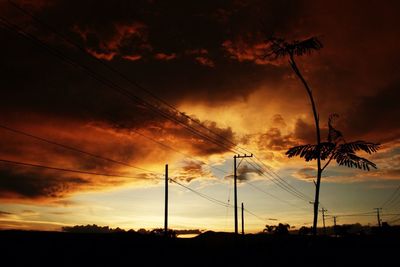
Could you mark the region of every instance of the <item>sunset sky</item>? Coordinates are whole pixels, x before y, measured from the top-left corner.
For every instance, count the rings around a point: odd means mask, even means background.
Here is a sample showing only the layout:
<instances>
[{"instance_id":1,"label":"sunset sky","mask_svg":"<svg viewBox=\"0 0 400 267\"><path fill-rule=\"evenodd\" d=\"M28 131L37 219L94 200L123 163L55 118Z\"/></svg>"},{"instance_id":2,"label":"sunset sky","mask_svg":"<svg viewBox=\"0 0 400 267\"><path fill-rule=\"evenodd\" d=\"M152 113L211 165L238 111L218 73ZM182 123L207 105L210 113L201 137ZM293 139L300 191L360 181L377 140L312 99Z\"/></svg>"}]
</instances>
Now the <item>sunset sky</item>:
<instances>
[{"instance_id":1,"label":"sunset sky","mask_svg":"<svg viewBox=\"0 0 400 267\"><path fill-rule=\"evenodd\" d=\"M337 166L333 161L323 174L320 200L329 215L339 215L372 212L366 216L338 217L338 223L376 224L373 208L380 207L400 185L400 64L400 28L398 16L400 9L399 1L264 1L258 0L208 1L111 1L19 0L15 6L6 1L0 1L1 70L0 131L0 228L57 230L66 225L96 224L131 229L164 227L164 165L169 164L169 176L183 185L222 202L233 204L233 152L252 152L257 158L243 160L239 167L238 199L251 213L246 214L246 232L260 232L266 224L287 223L294 226L311 226L316 163L284 156L287 149L293 146L315 142L315 131L310 104L306 92L285 58L276 61L263 57L268 48L267 37L275 36L293 40L317 36L324 46L320 51L296 59L315 96L324 140L326 136L328 115L337 113L336 127L342 131L347 141L363 140L383 144L377 154L363 155L378 165L369 172ZM169 222L170 228L234 231L233 209L210 201L177 184L170 183ZM296 196L276 185L280 178L300 193L307 197ZM383 215L400 213L400 202L383 209ZM261 176L254 166L261 161L272 171ZM72 172L22 165L15 162L79 171ZM96 157L43 141L43 139L90 153ZM190 116L192 120L173 110L170 106ZM182 121L192 127L188 129L175 121ZM332 218L327 218L327 225L333 225ZM396 218L384 215L384 221ZM223 146L210 142L211 137ZM105 176L92 173L115 175Z\"/></svg>"}]
</instances>

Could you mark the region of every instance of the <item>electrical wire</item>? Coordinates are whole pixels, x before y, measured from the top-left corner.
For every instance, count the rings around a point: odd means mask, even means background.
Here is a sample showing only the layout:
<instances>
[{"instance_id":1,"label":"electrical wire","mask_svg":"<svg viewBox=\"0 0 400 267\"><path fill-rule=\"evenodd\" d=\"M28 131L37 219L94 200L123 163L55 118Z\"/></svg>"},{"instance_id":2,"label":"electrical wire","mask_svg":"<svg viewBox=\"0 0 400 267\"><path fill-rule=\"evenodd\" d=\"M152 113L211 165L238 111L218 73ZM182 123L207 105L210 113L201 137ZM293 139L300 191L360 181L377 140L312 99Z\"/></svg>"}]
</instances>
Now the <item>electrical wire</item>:
<instances>
[{"instance_id":1,"label":"electrical wire","mask_svg":"<svg viewBox=\"0 0 400 267\"><path fill-rule=\"evenodd\" d=\"M182 112L172 105L159 97L132 79L109 64L102 60L96 57L91 54L83 47L52 26L33 14L16 3L10 0L8 1L11 5L17 9L30 17L38 23L45 27L61 38L61 39L70 44L89 57L93 60L105 67L112 72L118 75L126 81L135 87L146 93L161 103L165 105L192 122L198 125L204 129L227 142L231 145L245 151L250 152L245 149L240 147L232 141L210 129L197 120L186 114Z\"/></svg>"},{"instance_id":2,"label":"electrical wire","mask_svg":"<svg viewBox=\"0 0 400 267\"><path fill-rule=\"evenodd\" d=\"M95 172L85 171L81 170L71 169L59 167L49 166L38 164L16 161L5 159L0 159L0 163L1 162L8 164L19 165L38 168L47 169L65 172L69 172L76 173L101 176L113 177L126 178L141 179L162 180L164 180L162 178L158 178L154 177L155 178L145 177L136 177L123 175Z\"/></svg>"},{"instance_id":3,"label":"electrical wire","mask_svg":"<svg viewBox=\"0 0 400 267\"><path fill-rule=\"evenodd\" d=\"M35 135L19 130L3 125L0 124L0 128L14 133L32 138L46 143L64 148L72 151L90 156L96 158L117 164L133 168L147 172L153 173L162 174L154 171L139 167L120 161L113 159L108 158L103 156L97 155L91 152L85 151L81 149L60 143L51 140Z\"/></svg>"},{"instance_id":4,"label":"electrical wire","mask_svg":"<svg viewBox=\"0 0 400 267\"><path fill-rule=\"evenodd\" d=\"M126 97L130 100L139 105L138 107L143 107L150 111L176 123L182 126L186 130L199 137L204 140L206 140L230 152L236 153L238 152L229 147L214 140L193 128L191 126L184 123L171 114L158 108L154 106L148 102L134 95L129 91L119 86L113 82L95 72L87 66L77 62L66 56L63 53L56 49L51 47L47 44L42 41L35 36L25 31L18 26L12 23L3 17L0 17L0 23L5 27L10 30L15 32L20 35L34 42L60 59L73 66L85 71L87 74L100 83Z\"/></svg>"},{"instance_id":5,"label":"electrical wire","mask_svg":"<svg viewBox=\"0 0 400 267\"><path fill-rule=\"evenodd\" d=\"M245 181L243 182L249 185L255 189L270 197L271 197L279 201L287 204L296 208L299 208L304 210L309 211L309 210L303 207L296 206L296 205L292 203L278 197L266 191L255 185L254 184L247 181Z\"/></svg>"},{"instance_id":6,"label":"electrical wire","mask_svg":"<svg viewBox=\"0 0 400 267\"><path fill-rule=\"evenodd\" d=\"M22 34L22 36L34 41L40 44L49 50L60 58L67 62L84 70L90 74L94 78L98 81L104 84L108 87L132 99L140 104L145 104L145 107L157 113L162 116L175 122L182 125L185 129L200 137L209 141L230 151L235 153L237 152L210 138L202 133L200 133L181 121L158 109L151 105L151 104L136 96L132 96L129 91L127 91L111 82L102 78L99 79L92 70L85 66L67 58L61 53L59 51L55 50L32 35L24 31L19 27L3 18L2 24L10 29L15 31L17 28L17 33ZM301 198L305 196L297 190L292 187L285 181L278 176L280 179L281 188L285 186L288 191L292 191L292 194L297 194ZM263 162L262 165L266 166ZM262 161L257 158L260 162ZM100 60L99 62L104 62Z\"/></svg>"},{"instance_id":7,"label":"electrical wire","mask_svg":"<svg viewBox=\"0 0 400 267\"><path fill-rule=\"evenodd\" d=\"M290 187L286 186L275 179L271 178L270 176L266 176L265 172L261 169L250 162L246 159L247 163L255 169L261 175L267 178L283 190L296 197L304 201L309 202L309 199L308 199L302 195L293 190L290 189Z\"/></svg>"}]
</instances>

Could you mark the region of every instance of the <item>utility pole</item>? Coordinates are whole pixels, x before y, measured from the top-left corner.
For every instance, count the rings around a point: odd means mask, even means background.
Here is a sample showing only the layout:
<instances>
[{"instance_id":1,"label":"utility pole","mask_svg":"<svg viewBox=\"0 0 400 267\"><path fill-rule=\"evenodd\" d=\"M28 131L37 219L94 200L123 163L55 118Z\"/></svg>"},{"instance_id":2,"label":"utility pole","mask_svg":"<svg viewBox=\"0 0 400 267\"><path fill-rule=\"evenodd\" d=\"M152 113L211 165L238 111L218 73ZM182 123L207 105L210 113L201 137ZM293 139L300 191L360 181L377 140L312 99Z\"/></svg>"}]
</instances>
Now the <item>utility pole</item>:
<instances>
[{"instance_id":1,"label":"utility pole","mask_svg":"<svg viewBox=\"0 0 400 267\"><path fill-rule=\"evenodd\" d=\"M377 212L377 219L379 228L381 228L381 223L380 214L380 210L382 210L382 208L374 208Z\"/></svg>"},{"instance_id":2,"label":"utility pole","mask_svg":"<svg viewBox=\"0 0 400 267\"><path fill-rule=\"evenodd\" d=\"M333 216L334 224L334 228L333 228L335 236L337 236L337 227L336 224L337 226L336 221L337 216Z\"/></svg>"},{"instance_id":3,"label":"utility pole","mask_svg":"<svg viewBox=\"0 0 400 267\"><path fill-rule=\"evenodd\" d=\"M235 235L239 234L238 233L238 222L237 205L237 167L236 160L239 158L253 157L253 154L249 155L243 154L245 155L234 155L234 213L235 231Z\"/></svg>"},{"instance_id":4,"label":"utility pole","mask_svg":"<svg viewBox=\"0 0 400 267\"><path fill-rule=\"evenodd\" d=\"M168 231L168 179L168 164L166 164L165 167L165 211L164 228L164 233L165 237L167 237Z\"/></svg>"},{"instance_id":5,"label":"utility pole","mask_svg":"<svg viewBox=\"0 0 400 267\"><path fill-rule=\"evenodd\" d=\"M242 224L241 222L242 230L242 235L244 235L244 205L242 201L241 206L241 214Z\"/></svg>"},{"instance_id":6,"label":"utility pole","mask_svg":"<svg viewBox=\"0 0 400 267\"><path fill-rule=\"evenodd\" d=\"M325 213L327 210L323 208L319 211L322 212L323 222L323 229L325 235L326 233L325 218Z\"/></svg>"}]
</instances>

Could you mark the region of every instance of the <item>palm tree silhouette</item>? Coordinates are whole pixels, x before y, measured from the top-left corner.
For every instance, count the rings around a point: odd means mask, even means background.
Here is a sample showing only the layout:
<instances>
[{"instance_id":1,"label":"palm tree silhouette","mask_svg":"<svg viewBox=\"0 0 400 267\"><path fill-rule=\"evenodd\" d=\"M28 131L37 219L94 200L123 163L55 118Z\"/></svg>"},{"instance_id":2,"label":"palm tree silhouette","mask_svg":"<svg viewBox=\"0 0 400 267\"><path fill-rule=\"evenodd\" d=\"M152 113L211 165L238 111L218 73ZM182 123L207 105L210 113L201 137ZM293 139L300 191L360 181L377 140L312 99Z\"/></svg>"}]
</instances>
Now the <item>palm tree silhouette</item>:
<instances>
[{"instance_id":1,"label":"palm tree silhouette","mask_svg":"<svg viewBox=\"0 0 400 267\"><path fill-rule=\"evenodd\" d=\"M369 154L376 153L379 148L379 144L359 140L351 142L346 142L341 132L333 127L333 120L339 116L336 114L331 114L328 121L329 130L326 142L320 142L319 154L318 152L317 145L310 144L297 146L290 148L285 154L290 158L296 156L303 158L307 161L316 160L319 156L321 160L327 161L321 169L322 173L332 160L336 160L339 165L344 165L351 168L354 167L369 171L370 167L377 168L375 163L356 155L356 151L363 151Z\"/></svg>"},{"instance_id":2,"label":"palm tree silhouette","mask_svg":"<svg viewBox=\"0 0 400 267\"><path fill-rule=\"evenodd\" d=\"M356 167L361 169L368 170L370 166L376 169L376 165L366 159L359 157L355 154L357 150L362 150L368 153L376 152L380 145L361 141L346 143L340 131L333 128L332 124L333 118L338 115L329 116L329 132L327 142L321 142L321 136L319 122L319 117L311 88L301 73L295 61L295 57L309 54L322 48L323 46L319 39L315 37L312 37L307 39L288 42L283 39L277 38L270 38L270 50L265 55L266 58L276 59L281 58L288 57L290 66L301 81L309 97L311 103L315 125L316 133L316 139L317 143L314 145L307 145L294 147L288 150L286 154L290 157L297 156L303 157L306 161L317 160L317 180L315 184L316 187L314 205L313 235L316 235L317 229L320 184L323 170L328 166L332 159L335 159L339 165L345 165L349 167ZM322 168L321 160L328 160Z\"/></svg>"}]
</instances>

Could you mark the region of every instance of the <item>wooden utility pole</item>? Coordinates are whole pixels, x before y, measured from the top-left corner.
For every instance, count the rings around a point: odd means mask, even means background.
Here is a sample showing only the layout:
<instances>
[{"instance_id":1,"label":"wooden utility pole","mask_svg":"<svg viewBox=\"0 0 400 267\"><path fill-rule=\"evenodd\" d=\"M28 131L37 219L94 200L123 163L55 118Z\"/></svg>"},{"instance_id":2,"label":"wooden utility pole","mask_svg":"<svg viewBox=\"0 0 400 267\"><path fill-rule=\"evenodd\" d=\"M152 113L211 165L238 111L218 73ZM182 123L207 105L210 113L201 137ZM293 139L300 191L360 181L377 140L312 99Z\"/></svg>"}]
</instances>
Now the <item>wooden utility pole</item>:
<instances>
[{"instance_id":1,"label":"wooden utility pole","mask_svg":"<svg viewBox=\"0 0 400 267\"><path fill-rule=\"evenodd\" d=\"M241 214L242 224L241 222L242 230L242 235L244 235L244 205L242 201L241 206Z\"/></svg>"},{"instance_id":2,"label":"wooden utility pole","mask_svg":"<svg viewBox=\"0 0 400 267\"><path fill-rule=\"evenodd\" d=\"M168 234L168 164L166 164L165 167L165 211L164 228L164 235L167 236Z\"/></svg>"},{"instance_id":3,"label":"wooden utility pole","mask_svg":"<svg viewBox=\"0 0 400 267\"><path fill-rule=\"evenodd\" d=\"M374 208L377 212L377 219L379 228L381 228L381 223L380 214L380 210L382 210L382 208Z\"/></svg>"},{"instance_id":4,"label":"wooden utility pole","mask_svg":"<svg viewBox=\"0 0 400 267\"><path fill-rule=\"evenodd\" d=\"M253 157L253 154L249 155L243 154L245 155L234 155L234 213L235 231L236 236L238 233L238 223L237 198L237 167L236 160L239 158Z\"/></svg>"},{"instance_id":5,"label":"wooden utility pole","mask_svg":"<svg viewBox=\"0 0 400 267\"><path fill-rule=\"evenodd\" d=\"M336 222L337 216L333 216L334 224L334 228L333 228L335 236L337 236L337 226Z\"/></svg>"},{"instance_id":6,"label":"wooden utility pole","mask_svg":"<svg viewBox=\"0 0 400 267\"><path fill-rule=\"evenodd\" d=\"M323 228L324 234L326 234L326 230L325 219L325 213L327 210L323 208L320 210L322 212L323 222Z\"/></svg>"}]
</instances>

